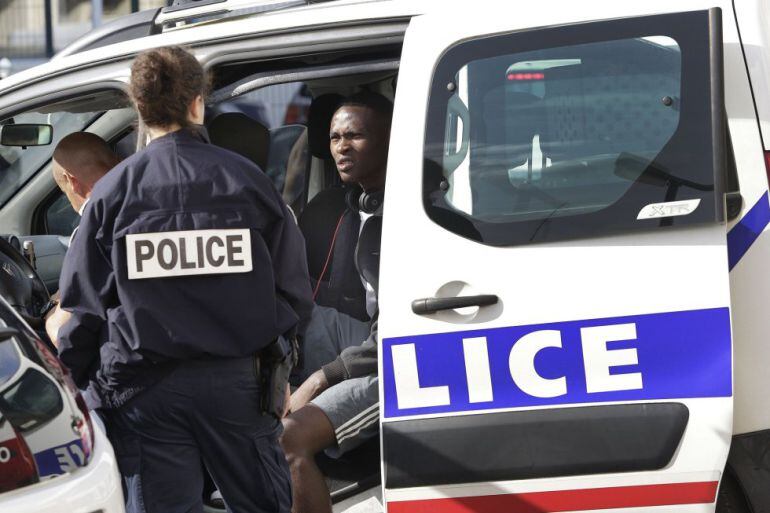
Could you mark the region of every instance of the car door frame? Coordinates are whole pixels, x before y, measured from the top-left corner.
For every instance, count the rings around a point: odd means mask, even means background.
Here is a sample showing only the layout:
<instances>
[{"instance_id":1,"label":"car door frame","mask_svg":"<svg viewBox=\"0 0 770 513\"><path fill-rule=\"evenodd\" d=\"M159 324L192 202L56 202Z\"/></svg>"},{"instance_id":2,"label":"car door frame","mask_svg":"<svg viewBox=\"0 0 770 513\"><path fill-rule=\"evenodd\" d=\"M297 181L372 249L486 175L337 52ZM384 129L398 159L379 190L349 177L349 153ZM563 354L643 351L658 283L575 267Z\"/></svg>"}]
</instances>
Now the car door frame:
<instances>
[{"instance_id":1,"label":"car door frame","mask_svg":"<svg viewBox=\"0 0 770 513\"><path fill-rule=\"evenodd\" d=\"M389 211L401 208L405 201L411 204L410 213L418 215L414 203L422 203L422 192L416 181L392 177L404 174L404 168L416 174L421 165L422 145L431 79L437 63L452 45L479 38L490 37L520 28L524 31L531 20L526 19L518 23L509 23L504 20L490 21L484 30L477 30L478 24L465 31L452 24L458 20L446 15L447 31L452 34L436 36L439 41L426 44L425 34L431 30L435 33L437 24L420 20L413 23L407 31L396 99L386 195L388 205L400 204ZM436 332L447 333L457 329L450 325L415 319L409 309L409 303L395 289L410 282L409 276L413 277L430 271L421 266L416 270L409 269L409 263L421 257L417 243L410 258L388 259L390 246L404 247L404 237L415 237L411 223L408 232L404 231L409 221L403 216L386 215L384 223L380 330L380 347L381 405L387 400L386 371L383 361L390 356L388 343L384 339ZM522 481L503 484L482 478L481 482L440 485L433 483L398 483L407 487L394 493L389 489L387 461L383 465L383 479L386 501L397 499L396 508L389 507L388 511L412 511L398 503L404 504L423 499L437 500L435 507L451 508L451 497L477 497L515 492L529 492L536 493L549 491L548 483L540 480ZM625 5L599 14L588 12L578 15L573 12L549 13L554 25L612 19L653 14L655 9ZM574 488L577 483L590 486L619 486L633 482L632 478L622 475L610 480L583 476L558 481L554 489ZM699 495L714 497L729 444L720 443L713 470L700 475L710 483ZM715 425L725 426L732 415L732 396L720 400L723 408ZM719 295L728 302L723 306L729 306L729 293L725 255L714 255L716 264L724 260L725 283L719 286ZM701 2L688 2L685 6L677 5L676 11L699 10L710 7ZM532 18L531 27L552 25L537 22L546 17L543 13L535 14L522 13L522 18ZM388 425L397 426L401 419L391 423L382 412L383 432L388 431ZM713 58L721 58L722 45L712 45ZM416 415L415 419L436 419L441 413L429 413L424 415ZM715 125L714 140L724 136L726 129ZM491 313L486 317L493 327L502 325ZM735 38L733 20L726 14L730 27L730 38ZM460 245L446 243L448 255ZM681 511L706 511L701 505ZM722 109L723 101L712 105L713 110ZM388 454L387 441L383 441L383 454ZM725 13L730 13L728 3L722 2ZM452 239L456 237L445 231L445 238ZM725 231L724 218L718 221ZM432 507L425 502L418 507ZM438 244L440 240L431 238L432 243ZM486 410L478 410L478 414L485 414ZM676 302L669 302L666 306L673 306ZM442 496L450 502L441 502ZM470 508L472 500L465 503ZM650 238L642 237L649 244ZM426 296L433 291L425 290ZM523 251L538 251L534 248ZM671 9L660 9L665 13ZM486 289L477 293L488 293Z\"/></svg>"}]
</instances>

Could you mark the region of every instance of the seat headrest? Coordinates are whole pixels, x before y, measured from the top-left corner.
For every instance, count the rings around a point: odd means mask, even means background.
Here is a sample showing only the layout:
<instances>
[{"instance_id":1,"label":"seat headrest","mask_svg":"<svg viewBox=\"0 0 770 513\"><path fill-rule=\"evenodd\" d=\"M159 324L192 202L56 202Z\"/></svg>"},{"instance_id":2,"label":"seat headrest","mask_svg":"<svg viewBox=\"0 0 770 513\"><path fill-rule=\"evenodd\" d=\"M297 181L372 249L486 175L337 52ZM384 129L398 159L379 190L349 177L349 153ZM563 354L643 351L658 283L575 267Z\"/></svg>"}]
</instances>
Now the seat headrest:
<instances>
[{"instance_id":1,"label":"seat headrest","mask_svg":"<svg viewBox=\"0 0 770 513\"><path fill-rule=\"evenodd\" d=\"M331 160L331 155L329 145L329 130L332 117L340 104L344 100L343 96L332 93L321 95L313 99L309 108L308 117L308 142L312 155L323 160Z\"/></svg>"},{"instance_id":2,"label":"seat headrest","mask_svg":"<svg viewBox=\"0 0 770 513\"><path fill-rule=\"evenodd\" d=\"M208 128L209 137L212 143L235 152L251 160L263 170L267 170L270 135L268 128L245 114L238 112L226 112L218 115L209 123Z\"/></svg>"}]
</instances>

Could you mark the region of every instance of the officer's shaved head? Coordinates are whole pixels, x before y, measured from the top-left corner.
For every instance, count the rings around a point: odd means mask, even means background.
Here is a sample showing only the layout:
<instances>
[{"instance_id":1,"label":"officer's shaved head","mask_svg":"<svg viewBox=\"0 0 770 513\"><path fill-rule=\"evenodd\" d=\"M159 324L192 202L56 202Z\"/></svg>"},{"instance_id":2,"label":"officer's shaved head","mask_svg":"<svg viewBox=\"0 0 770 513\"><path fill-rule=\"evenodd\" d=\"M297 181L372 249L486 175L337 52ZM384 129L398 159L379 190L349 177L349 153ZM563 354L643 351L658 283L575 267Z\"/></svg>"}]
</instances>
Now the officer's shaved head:
<instances>
[{"instance_id":1,"label":"officer's shaved head","mask_svg":"<svg viewBox=\"0 0 770 513\"><path fill-rule=\"evenodd\" d=\"M119 159L105 141L96 134L85 132L77 132L68 135L59 142L53 154L53 177L59 187L65 194L75 210L79 211L97 181L113 167L119 163Z\"/></svg>"},{"instance_id":2,"label":"officer's shaved head","mask_svg":"<svg viewBox=\"0 0 770 513\"><path fill-rule=\"evenodd\" d=\"M54 166L54 178L59 185L63 179L63 172L69 173L90 189L102 176L119 162L118 158L106 142L96 134L85 132L77 132L64 137L57 146L53 154Z\"/></svg>"}]
</instances>

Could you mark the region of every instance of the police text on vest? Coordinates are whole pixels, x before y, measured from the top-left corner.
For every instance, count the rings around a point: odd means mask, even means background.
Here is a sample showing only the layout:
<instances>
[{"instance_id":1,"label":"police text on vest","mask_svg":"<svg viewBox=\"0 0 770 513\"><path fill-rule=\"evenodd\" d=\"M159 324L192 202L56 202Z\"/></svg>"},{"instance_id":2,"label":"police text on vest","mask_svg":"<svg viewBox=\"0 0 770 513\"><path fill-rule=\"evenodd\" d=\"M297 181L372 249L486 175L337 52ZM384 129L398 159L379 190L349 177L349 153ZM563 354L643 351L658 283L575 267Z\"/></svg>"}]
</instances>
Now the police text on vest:
<instances>
[{"instance_id":1,"label":"police text on vest","mask_svg":"<svg viewBox=\"0 0 770 513\"><path fill-rule=\"evenodd\" d=\"M126 236L128 279L141 279L180 276L237 273L244 273L252 271L251 234L249 229L211 229L137 234L130 234Z\"/></svg>"}]
</instances>

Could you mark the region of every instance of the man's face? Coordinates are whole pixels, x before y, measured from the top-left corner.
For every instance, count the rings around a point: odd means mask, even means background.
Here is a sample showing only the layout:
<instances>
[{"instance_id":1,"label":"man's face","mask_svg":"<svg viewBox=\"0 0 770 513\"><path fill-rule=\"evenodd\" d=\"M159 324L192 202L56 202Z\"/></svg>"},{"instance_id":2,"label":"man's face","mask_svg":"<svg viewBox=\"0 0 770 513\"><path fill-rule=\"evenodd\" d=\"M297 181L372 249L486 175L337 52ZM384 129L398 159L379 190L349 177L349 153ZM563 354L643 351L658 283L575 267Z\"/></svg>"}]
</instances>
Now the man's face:
<instances>
[{"instance_id":1,"label":"man's face","mask_svg":"<svg viewBox=\"0 0 770 513\"><path fill-rule=\"evenodd\" d=\"M378 190L384 186L388 143L388 126L375 111L366 107L354 106L344 106L337 110L332 119L330 129L330 149L342 181L347 184L359 184L365 191Z\"/></svg>"}]
</instances>

